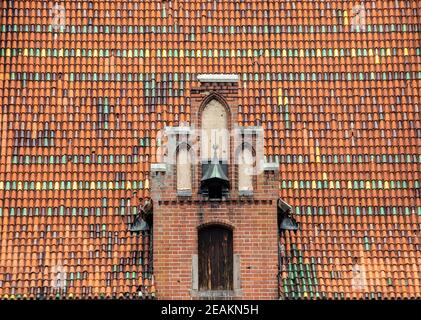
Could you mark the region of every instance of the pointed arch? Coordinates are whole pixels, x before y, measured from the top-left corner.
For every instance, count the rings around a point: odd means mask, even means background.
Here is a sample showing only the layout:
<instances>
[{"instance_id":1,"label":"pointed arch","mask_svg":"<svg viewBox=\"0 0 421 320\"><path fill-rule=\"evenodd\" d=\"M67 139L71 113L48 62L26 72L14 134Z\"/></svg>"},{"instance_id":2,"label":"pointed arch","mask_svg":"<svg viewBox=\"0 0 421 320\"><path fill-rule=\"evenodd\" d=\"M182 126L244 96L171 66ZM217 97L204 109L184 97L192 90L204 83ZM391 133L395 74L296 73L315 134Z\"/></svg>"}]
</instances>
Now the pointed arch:
<instances>
[{"instance_id":1,"label":"pointed arch","mask_svg":"<svg viewBox=\"0 0 421 320\"><path fill-rule=\"evenodd\" d=\"M191 193L192 187L192 157L191 150L190 146L186 143L182 143L177 147L176 156L176 173L177 193Z\"/></svg>"},{"instance_id":2,"label":"pointed arch","mask_svg":"<svg viewBox=\"0 0 421 320\"><path fill-rule=\"evenodd\" d=\"M254 169L255 165L256 157L255 151L251 145L247 143L242 143L239 147L236 152L236 159L238 167L238 189L240 193L248 194L253 192L253 183L255 175L254 174L255 170Z\"/></svg>"},{"instance_id":3,"label":"pointed arch","mask_svg":"<svg viewBox=\"0 0 421 320\"><path fill-rule=\"evenodd\" d=\"M206 161L212 159L214 151L213 146L215 145L218 147L216 151L219 159L224 161L228 161L229 157L230 136L229 132L230 126L230 120L231 116L228 105L224 98L216 93L212 93L205 98L199 111L201 134L201 159Z\"/></svg>"}]
</instances>

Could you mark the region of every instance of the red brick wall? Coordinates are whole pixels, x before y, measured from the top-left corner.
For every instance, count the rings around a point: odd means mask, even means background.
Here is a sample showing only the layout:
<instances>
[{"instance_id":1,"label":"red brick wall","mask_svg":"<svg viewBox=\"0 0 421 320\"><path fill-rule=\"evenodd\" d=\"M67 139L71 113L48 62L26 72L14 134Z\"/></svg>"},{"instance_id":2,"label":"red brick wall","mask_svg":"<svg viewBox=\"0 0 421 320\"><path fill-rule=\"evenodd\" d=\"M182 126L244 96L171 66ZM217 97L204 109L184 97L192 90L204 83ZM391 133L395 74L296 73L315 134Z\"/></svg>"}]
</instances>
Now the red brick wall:
<instances>
[{"instance_id":1,"label":"red brick wall","mask_svg":"<svg viewBox=\"0 0 421 320\"><path fill-rule=\"evenodd\" d=\"M154 272L158 299L190 299L192 286L192 257L198 252L198 228L204 224L212 224L217 223L227 225L233 228L233 244L234 254L240 255L240 267L241 299L276 299L278 295L278 283L277 279L278 259L277 202L279 185L278 172L264 172L257 176L253 197L238 197L236 170L234 165L229 165L229 175L231 186L229 200L213 203L202 201L198 192L201 174L201 166L197 164L194 167L192 197L176 197L176 166L169 166L166 173L152 173L151 182L151 194L154 200ZM208 96L213 90L224 98L230 111L230 129L235 126L237 114L237 84L206 83L192 92L192 125L200 129L200 113L202 105L209 101ZM233 144L231 140L231 160L233 156Z\"/></svg>"}]
</instances>

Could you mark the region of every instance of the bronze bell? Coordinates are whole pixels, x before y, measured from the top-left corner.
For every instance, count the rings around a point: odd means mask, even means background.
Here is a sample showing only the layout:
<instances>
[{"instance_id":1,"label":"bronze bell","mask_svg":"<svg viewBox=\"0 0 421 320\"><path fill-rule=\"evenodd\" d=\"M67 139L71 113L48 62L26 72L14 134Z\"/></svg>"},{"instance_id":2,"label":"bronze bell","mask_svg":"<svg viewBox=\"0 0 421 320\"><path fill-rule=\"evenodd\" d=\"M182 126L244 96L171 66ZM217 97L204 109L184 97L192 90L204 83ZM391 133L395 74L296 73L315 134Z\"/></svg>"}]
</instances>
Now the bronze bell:
<instances>
[{"instance_id":1,"label":"bronze bell","mask_svg":"<svg viewBox=\"0 0 421 320\"><path fill-rule=\"evenodd\" d=\"M281 221L279 226L281 230L290 230L295 231L299 229L299 226L296 220L292 217L291 213L292 211L292 207L284 201L282 199L278 199L278 219Z\"/></svg>"},{"instance_id":2,"label":"bronze bell","mask_svg":"<svg viewBox=\"0 0 421 320\"><path fill-rule=\"evenodd\" d=\"M280 225L280 229L283 230L290 230L294 231L298 230L299 227L298 224L294 218L286 216L287 217L284 217Z\"/></svg>"}]
</instances>

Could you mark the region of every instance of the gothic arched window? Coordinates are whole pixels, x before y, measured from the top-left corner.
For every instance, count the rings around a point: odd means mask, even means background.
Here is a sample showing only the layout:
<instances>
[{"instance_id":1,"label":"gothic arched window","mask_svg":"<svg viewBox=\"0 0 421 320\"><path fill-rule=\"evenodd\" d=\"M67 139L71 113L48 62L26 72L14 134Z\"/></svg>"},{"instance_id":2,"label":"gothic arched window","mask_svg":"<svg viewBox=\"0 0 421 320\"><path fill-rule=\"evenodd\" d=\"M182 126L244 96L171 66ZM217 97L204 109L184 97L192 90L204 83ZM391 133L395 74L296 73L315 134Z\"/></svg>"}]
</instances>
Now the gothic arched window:
<instances>
[{"instance_id":1,"label":"gothic arched window","mask_svg":"<svg viewBox=\"0 0 421 320\"><path fill-rule=\"evenodd\" d=\"M212 159L215 145L217 148L217 156L219 160L227 161L229 156L229 143L228 120L228 113L225 107L220 102L214 99L207 104L203 110L201 118L202 134L201 138L202 142L201 147L201 156L202 160L208 160Z\"/></svg>"},{"instance_id":2,"label":"gothic arched window","mask_svg":"<svg viewBox=\"0 0 421 320\"><path fill-rule=\"evenodd\" d=\"M238 160L238 188L240 193L250 193L253 191L254 163L254 159L253 150L249 147L244 147L244 145L238 154L237 162Z\"/></svg>"},{"instance_id":3,"label":"gothic arched window","mask_svg":"<svg viewBox=\"0 0 421 320\"><path fill-rule=\"evenodd\" d=\"M191 157L190 153L189 146L185 144L181 144L177 151L177 157L176 161L177 165L176 172L177 170L177 192L180 193L186 193L186 192L190 193L192 188L192 172Z\"/></svg>"}]
</instances>

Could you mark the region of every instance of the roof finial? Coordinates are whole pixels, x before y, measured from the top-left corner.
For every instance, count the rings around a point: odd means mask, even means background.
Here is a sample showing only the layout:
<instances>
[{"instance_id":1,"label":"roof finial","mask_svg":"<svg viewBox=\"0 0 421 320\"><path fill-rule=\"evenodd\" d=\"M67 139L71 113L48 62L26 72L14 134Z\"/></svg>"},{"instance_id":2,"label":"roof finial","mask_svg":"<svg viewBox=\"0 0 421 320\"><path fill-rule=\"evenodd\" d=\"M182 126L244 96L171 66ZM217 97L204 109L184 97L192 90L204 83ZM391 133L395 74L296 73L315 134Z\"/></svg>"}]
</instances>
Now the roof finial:
<instances>
[{"instance_id":1,"label":"roof finial","mask_svg":"<svg viewBox=\"0 0 421 320\"><path fill-rule=\"evenodd\" d=\"M217 152L218 146L215 144L213 144L212 148L214 149L214 153L212 161L212 163L218 163L218 157Z\"/></svg>"}]
</instances>

